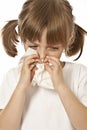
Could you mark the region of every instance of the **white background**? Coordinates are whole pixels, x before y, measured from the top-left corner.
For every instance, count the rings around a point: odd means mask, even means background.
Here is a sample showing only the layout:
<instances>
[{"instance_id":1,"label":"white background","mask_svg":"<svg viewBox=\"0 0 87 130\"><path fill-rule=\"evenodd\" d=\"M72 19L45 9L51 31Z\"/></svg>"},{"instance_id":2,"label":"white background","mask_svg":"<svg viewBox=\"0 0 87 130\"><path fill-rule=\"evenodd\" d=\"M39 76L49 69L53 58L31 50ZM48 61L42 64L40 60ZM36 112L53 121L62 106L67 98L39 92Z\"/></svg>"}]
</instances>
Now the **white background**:
<instances>
[{"instance_id":1,"label":"white background","mask_svg":"<svg viewBox=\"0 0 87 130\"><path fill-rule=\"evenodd\" d=\"M0 0L0 31L1 29L5 23L5 21L11 20L13 19L17 19L18 17L18 13L19 15L22 6L25 1L26 0ZM24 51L23 47L20 42L20 45L18 45L18 49L19 51L18 56L17 56L14 58L9 57L5 52L3 47L2 44L1 37L0 40L0 84L4 75L9 69L14 67L18 65L18 62L21 56L23 55ZM87 0L69 0L73 8L73 13L75 17L75 22L78 24L86 30L87 30ZM87 36L85 39L85 44L83 53L81 57L77 62L78 63L85 64L83 65L87 66ZM67 59L67 57L63 57L63 59L70 61L72 61L72 58Z\"/></svg>"}]
</instances>

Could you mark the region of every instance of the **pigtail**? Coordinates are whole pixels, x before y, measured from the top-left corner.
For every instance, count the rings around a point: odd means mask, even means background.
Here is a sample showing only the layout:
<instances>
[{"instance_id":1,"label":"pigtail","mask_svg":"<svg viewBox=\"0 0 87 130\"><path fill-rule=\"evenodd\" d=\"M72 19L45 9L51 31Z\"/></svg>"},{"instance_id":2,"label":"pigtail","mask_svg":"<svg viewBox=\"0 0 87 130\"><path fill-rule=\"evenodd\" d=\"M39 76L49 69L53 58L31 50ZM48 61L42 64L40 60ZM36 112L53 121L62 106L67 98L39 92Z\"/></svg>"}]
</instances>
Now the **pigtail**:
<instances>
[{"instance_id":1,"label":"pigtail","mask_svg":"<svg viewBox=\"0 0 87 130\"><path fill-rule=\"evenodd\" d=\"M18 20L12 20L8 22L2 29L1 36L2 34L2 42L5 50L8 55L14 57L17 55L17 49L16 46L18 41L19 43L18 38L18 33L16 31L16 29L15 29L18 24Z\"/></svg>"},{"instance_id":2,"label":"pigtail","mask_svg":"<svg viewBox=\"0 0 87 130\"><path fill-rule=\"evenodd\" d=\"M86 31L76 24L75 25L75 33L74 40L72 39L73 42L72 43L69 47L68 52L67 50L67 55L70 56L72 56L79 52L79 55L74 61L79 59L82 53L83 49L84 41L84 37L87 33Z\"/></svg>"}]
</instances>

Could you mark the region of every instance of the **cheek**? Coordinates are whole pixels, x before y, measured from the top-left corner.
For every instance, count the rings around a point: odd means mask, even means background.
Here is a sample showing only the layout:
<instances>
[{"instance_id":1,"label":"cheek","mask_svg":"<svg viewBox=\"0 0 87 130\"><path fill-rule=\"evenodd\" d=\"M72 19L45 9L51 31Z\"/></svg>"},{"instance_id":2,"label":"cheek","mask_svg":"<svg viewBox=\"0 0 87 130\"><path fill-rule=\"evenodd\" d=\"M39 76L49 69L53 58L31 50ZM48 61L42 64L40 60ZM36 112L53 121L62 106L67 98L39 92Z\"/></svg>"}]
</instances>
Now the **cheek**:
<instances>
[{"instance_id":1,"label":"cheek","mask_svg":"<svg viewBox=\"0 0 87 130\"><path fill-rule=\"evenodd\" d=\"M63 52L63 48L59 50L58 53L58 58L60 59L61 56Z\"/></svg>"},{"instance_id":2,"label":"cheek","mask_svg":"<svg viewBox=\"0 0 87 130\"><path fill-rule=\"evenodd\" d=\"M48 54L49 56L53 56L59 59L60 59L60 58L62 54L63 50L58 50L60 51L50 52Z\"/></svg>"}]
</instances>

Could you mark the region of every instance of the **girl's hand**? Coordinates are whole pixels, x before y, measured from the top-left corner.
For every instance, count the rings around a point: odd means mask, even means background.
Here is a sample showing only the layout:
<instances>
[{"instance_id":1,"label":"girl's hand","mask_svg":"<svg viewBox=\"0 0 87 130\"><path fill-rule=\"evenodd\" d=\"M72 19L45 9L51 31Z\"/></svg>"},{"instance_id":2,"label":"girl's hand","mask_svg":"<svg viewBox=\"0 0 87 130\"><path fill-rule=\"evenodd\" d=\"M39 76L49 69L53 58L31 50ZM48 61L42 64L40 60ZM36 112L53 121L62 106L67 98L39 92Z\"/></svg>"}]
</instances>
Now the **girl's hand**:
<instances>
[{"instance_id":1,"label":"girl's hand","mask_svg":"<svg viewBox=\"0 0 87 130\"><path fill-rule=\"evenodd\" d=\"M59 60L58 59L58 58L50 56L47 56L45 65L45 69L50 73L54 87L56 90L57 90L59 86L66 84L65 83L63 76L62 70L62 66ZM48 63L47 64L47 62L48 62ZM50 66L50 64L51 64L51 65Z\"/></svg>"},{"instance_id":2,"label":"girl's hand","mask_svg":"<svg viewBox=\"0 0 87 130\"><path fill-rule=\"evenodd\" d=\"M34 55L25 57L25 58L23 62L22 70L21 71L21 75L19 80L19 84L20 84L24 87L22 88L26 88L25 89L29 87L33 78L36 68L37 70L36 66L36 62L39 62L38 56L35 54Z\"/></svg>"}]
</instances>

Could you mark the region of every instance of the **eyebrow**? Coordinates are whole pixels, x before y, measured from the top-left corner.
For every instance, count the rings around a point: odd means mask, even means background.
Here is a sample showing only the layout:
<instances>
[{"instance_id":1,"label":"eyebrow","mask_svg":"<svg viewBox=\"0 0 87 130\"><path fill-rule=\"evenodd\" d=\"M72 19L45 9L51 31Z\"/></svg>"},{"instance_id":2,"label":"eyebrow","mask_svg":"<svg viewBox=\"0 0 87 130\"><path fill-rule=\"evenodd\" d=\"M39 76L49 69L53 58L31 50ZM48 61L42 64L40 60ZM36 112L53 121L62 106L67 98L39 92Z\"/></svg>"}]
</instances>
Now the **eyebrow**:
<instances>
[{"instance_id":1,"label":"eyebrow","mask_svg":"<svg viewBox=\"0 0 87 130\"><path fill-rule=\"evenodd\" d=\"M48 47L61 47L63 45L59 44L47 44ZM30 42L29 45L40 45L38 43L34 42Z\"/></svg>"},{"instance_id":2,"label":"eyebrow","mask_svg":"<svg viewBox=\"0 0 87 130\"><path fill-rule=\"evenodd\" d=\"M54 45L56 44L50 44L47 46L52 47L50 46L55 47L61 47L61 43L60 45L58 44Z\"/></svg>"}]
</instances>

